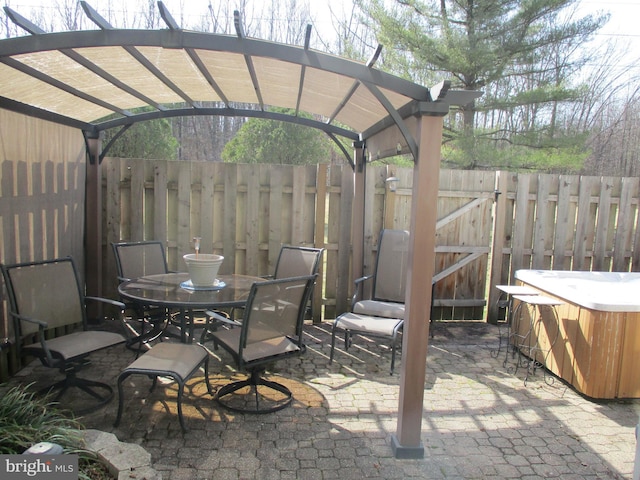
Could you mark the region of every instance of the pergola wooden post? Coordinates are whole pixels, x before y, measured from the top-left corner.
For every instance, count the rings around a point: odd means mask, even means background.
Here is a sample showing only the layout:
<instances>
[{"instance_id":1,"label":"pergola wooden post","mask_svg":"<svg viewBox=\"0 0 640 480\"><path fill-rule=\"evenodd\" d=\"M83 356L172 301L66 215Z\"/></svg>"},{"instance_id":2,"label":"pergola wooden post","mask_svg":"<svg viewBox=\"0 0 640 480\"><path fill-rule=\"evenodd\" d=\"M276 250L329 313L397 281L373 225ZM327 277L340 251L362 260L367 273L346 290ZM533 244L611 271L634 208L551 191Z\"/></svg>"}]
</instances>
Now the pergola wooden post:
<instances>
[{"instance_id":1,"label":"pergola wooden post","mask_svg":"<svg viewBox=\"0 0 640 480\"><path fill-rule=\"evenodd\" d=\"M363 142L355 142L354 147L354 198L352 210L353 211L351 227L352 261L352 275L353 279L362 277L363 273L364 253L364 212L366 160Z\"/></svg>"},{"instance_id":2,"label":"pergola wooden post","mask_svg":"<svg viewBox=\"0 0 640 480\"><path fill-rule=\"evenodd\" d=\"M97 135L93 137L87 136L88 160L86 168L85 227L85 278L87 294L95 296L102 296L102 271L103 267L102 256L102 197L100 155L102 151L102 135ZM90 311L92 316L98 312Z\"/></svg>"},{"instance_id":3,"label":"pergola wooden post","mask_svg":"<svg viewBox=\"0 0 640 480\"><path fill-rule=\"evenodd\" d=\"M421 432L427 351L429 335L430 309L432 291L431 287L435 264L435 241L437 214L437 203L443 122L443 118L439 116L422 116L418 123L419 134L418 155L414 165L411 224L411 232L408 261L408 273L405 306L405 321L403 329L403 359L401 373L398 418L396 435L392 437L392 447L396 458L423 458L425 449L421 441Z\"/></svg>"}]
</instances>

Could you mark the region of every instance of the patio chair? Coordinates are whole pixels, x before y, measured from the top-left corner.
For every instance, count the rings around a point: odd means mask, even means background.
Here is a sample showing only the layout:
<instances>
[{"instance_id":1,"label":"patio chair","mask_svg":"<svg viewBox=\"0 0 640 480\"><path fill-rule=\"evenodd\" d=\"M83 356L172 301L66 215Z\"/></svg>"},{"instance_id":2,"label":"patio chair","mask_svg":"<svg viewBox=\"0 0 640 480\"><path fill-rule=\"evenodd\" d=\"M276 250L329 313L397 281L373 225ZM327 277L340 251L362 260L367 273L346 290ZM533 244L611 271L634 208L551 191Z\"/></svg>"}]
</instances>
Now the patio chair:
<instances>
[{"instance_id":1,"label":"patio chair","mask_svg":"<svg viewBox=\"0 0 640 480\"><path fill-rule=\"evenodd\" d=\"M383 229L380 234L375 264L373 273L355 280L355 288L351 304L351 312L358 314L369 315L390 318L404 318L406 282L408 264L409 232L404 230L397 230ZM370 298L363 298L364 285L368 280L372 282Z\"/></svg>"},{"instance_id":2,"label":"patio chair","mask_svg":"<svg viewBox=\"0 0 640 480\"><path fill-rule=\"evenodd\" d=\"M169 272L163 244L159 241L142 241L138 242L121 242L111 243L115 259L117 271L117 279L119 283L135 279L147 275L164 274ZM127 345L131 349L137 344L138 354L144 345L158 338L164 332L170 317L170 312L164 308L138 304L130 301L125 301L126 308L133 314L131 318L134 324L139 324L137 328L128 321L127 325L134 336L128 340Z\"/></svg>"},{"instance_id":3,"label":"patio chair","mask_svg":"<svg viewBox=\"0 0 640 480\"><path fill-rule=\"evenodd\" d=\"M215 399L222 406L233 411L253 413L270 413L284 408L292 402L292 392L284 385L267 379L263 376L269 364L305 353L302 336L305 308L315 281L316 275L255 282L252 287L246 306L241 324L236 328L220 330L212 333L215 343L230 353L238 369L246 371L250 374L247 379L226 384L216 391Z\"/></svg>"},{"instance_id":4,"label":"patio chair","mask_svg":"<svg viewBox=\"0 0 640 480\"><path fill-rule=\"evenodd\" d=\"M307 247L282 245L277 261L274 274L265 278L279 279L284 278L317 274L324 249Z\"/></svg>"},{"instance_id":5,"label":"patio chair","mask_svg":"<svg viewBox=\"0 0 640 480\"><path fill-rule=\"evenodd\" d=\"M351 311L337 317L333 323L330 356L330 362L334 361L335 337L338 330L344 330L345 351L351 346L354 334L387 338L391 338L391 375L394 371L396 350L399 334L402 330L405 311L405 298L409 236L409 232L404 230L394 230L384 229L380 234L374 272L370 275L355 279L355 290L352 298ZM363 300L363 286L368 280L372 281L371 297Z\"/></svg>"},{"instance_id":6,"label":"patio chair","mask_svg":"<svg viewBox=\"0 0 640 480\"><path fill-rule=\"evenodd\" d=\"M277 260L274 274L269 276L265 276L265 278L278 279L284 278L317 274L324 250L324 248L316 248L296 246L286 246L282 246ZM312 292L306 312L311 316L313 315L312 307L313 291Z\"/></svg>"},{"instance_id":7,"label":"patio chair","mask_svg":"<svg viewBox=\"0 0 640 480\"><path fill-rule=\"evenodd\" d=\"M89 354L125 342L125 337L117 332L88 330L86 301L98 301L117 307L121 317L124 306L121 302L95 297L84 297L74 261L69 257L54 260L0 266L7 290L10 312L14 320L15 342L20 355L37 357L44 366L57 369L65 375L64 379L42 389L39 393L58 392L53 401L59 401L68 389L76 387L90 395L91 402L80 408L74 409L74 413L83 413L94 410L109 402L113 396L113 389L108 384L76 376L80 370L90 365Z\"/></svg>"},{"instance_id":8,"label":"patio chair","mask_svg":"<svg viewBox=\"0 0 640 480\"><path fill-rule=\"evenodd\" d=\"M141 241L139 242L120 242L112 243L113 250L116 262L118 280L121 282L141 277L147 275L161 274L169 272L166 260L165 251L162 242L158 241Z\"/></svg>"},{"instance_id":9,"label":"patio chair","mask_svg":"<svg viewBox=\"0 0 640 480\"><path fill-rule=\"evenodd\" d=\"M261 277L269 280L312 275L317 275L324 248L317 248L285 245L281 247L275 269L274 274ZM214 331L223 324L230 326L239 325L240 322L221 321L219 316L209 315L209 320L206 328L201 337L201 343L207 341L212 331ZM309 300L305 309L305 314L313 315L312 309L313 287ZM222 314L228 319L237 317L235 313L231 315L226 315L222 312L216 312ZM236 307L233 311L242 311L243 307ZM238 312L237 316L242 315ZM217 347L214 341L214 347Z\"/></svg>"}]
</instances>

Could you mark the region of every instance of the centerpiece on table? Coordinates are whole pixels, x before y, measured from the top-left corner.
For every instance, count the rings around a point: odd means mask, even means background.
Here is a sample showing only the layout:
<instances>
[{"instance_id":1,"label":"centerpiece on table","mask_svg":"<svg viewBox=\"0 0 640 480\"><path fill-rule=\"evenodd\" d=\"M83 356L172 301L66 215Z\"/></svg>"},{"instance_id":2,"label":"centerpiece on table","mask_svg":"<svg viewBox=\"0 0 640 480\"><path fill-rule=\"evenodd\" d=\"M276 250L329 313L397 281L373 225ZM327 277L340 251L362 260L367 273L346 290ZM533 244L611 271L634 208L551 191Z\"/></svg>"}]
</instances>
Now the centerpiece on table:
<instances>
[{"instance_id":1,"label":"centerpiece on table","mask_svg":"<svg viewBox=\"0 0 640 480\"><path fill-rule=\"evenodd\" d=\"M220 267L224 259L223 255L211 254L204 254L200 253L200 237L194 237L194 241L195 253L185 254L183 258L186 264L189 275L189 280L180 284L184 288L198 290L206 290L219 289L225 286L224 282L217 279L217 275Z\"/></svg>"}]
</instances>

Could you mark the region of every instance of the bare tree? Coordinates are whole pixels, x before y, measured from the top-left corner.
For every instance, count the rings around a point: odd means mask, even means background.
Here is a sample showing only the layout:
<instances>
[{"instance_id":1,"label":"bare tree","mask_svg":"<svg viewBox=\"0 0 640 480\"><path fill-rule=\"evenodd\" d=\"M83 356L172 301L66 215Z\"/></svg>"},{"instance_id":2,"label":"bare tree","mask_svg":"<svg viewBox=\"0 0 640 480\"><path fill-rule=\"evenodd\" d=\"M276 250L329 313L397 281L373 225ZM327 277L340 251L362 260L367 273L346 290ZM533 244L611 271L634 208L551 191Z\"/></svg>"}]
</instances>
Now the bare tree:
<instances>
[{"instance_id":1,"label":"bare tree","mask_svg":"<svg viewBox=\"0 0 640 480\"><path fill-rule=\"evenodd\" d=\"M85 26L86 17L79 2L75 0L57 0L53 5L58 14L62 24L62 28L69 31L80 30ZM51 25L51 31L55 31L55 25ZM52 22L55 18L50 18Z\"/></svg>"}]
</instances>

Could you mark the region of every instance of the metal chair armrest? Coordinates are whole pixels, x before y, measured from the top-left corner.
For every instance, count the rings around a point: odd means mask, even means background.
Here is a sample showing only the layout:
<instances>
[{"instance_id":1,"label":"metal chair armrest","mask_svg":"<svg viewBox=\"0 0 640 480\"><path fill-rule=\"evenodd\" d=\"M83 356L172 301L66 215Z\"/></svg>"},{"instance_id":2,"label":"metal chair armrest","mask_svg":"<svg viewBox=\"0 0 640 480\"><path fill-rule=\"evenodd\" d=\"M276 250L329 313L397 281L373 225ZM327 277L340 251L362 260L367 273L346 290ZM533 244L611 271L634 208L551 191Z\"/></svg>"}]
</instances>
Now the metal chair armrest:
<instances>
[{"instance_id":1,"label":"metal chair armrest","mask_svg":"<svg viewBox=\"0 0 640 480\"><path fill-rule=\"evenodd\" d=\"M46 342L45 331L48 326L47 322L34 318L23 315L17 313L12 311L10 312L11 316L22 321L33 323L38 325L39 333L38 335L40 344L45 354L48 364L55 367L56 363ZM17 347L20 348L20 345Z\"/></svg>"},{"instance_id":2,"label":"metal chair armrest","mask_svg":"<svg viewBox=\"0 0 640 480\"><path fill-rule=\"evenodd\" d=\"M126 308L125 304L123 302L115 300L105 298L101 297L86 296L85 299L86 300L92 301L96 301L112 305L117 307L121 309L122 310Z\"/></svg>"},{"instance_id":3,"label":"metal chair armrest","mask_svg":"<svg viewBox=\"0 0 640 480\"><path fill-rule=\"evenodd\" d=\"M365 276L355 279L354 282L357 286L367 280L371 279L375 276L372 274L370 275Z\"/></svg>"},{"instance_id":4,"label":"metal chair armrest","mask_svg":"<svg viewBox=\"0 0 640 480\"><path fill-rule=\"evenodd\" d=\"M366 281L371 279L375 276L373 274L365 276L361 277L354 280L354 284L355 286L354 291L351 302L351 310L353 310L354 305L357 303L361 296L362 288L363 283Z\"/></svg>"},{"instance_id":5,"label":"metal chair armrest","mask_svg":"<svg viewBox=\"0 0 640 480\"><path fill-rule=\"evenodd\" d=\"M124 323L125 319L125 311L127 307L123 302L111 299L103 298L105 297L85 296L85 305L89 301L93 301L98 302L117 307L118 311L118 320Z\"/></svg>"},{"instance_id":6,"label":"metal chair armrest","mask_svg":"<svg viewBox=\"0 0 640 480\"><path fill-rule=\"evenodd\" d=\"M40 329L45 329L48 327L48 323L44 321L38 319L23 315L17 313L12 311L10 314L13 317L27 322L36 324L38 325Z\"/></svg>"},{"instance_id":7,"label":"metal chair armrest","mask_svg":"<svg viewBox=\"0 0 640 480\"><path fill-rule=\"evenodd\" d=\"M216 321L219 322L233 326L237 327L242 325L241 323L234 320L228 318L214 311L210 310L206 310L205 313L207 315Z\"/></svg>"}]
</instances>

